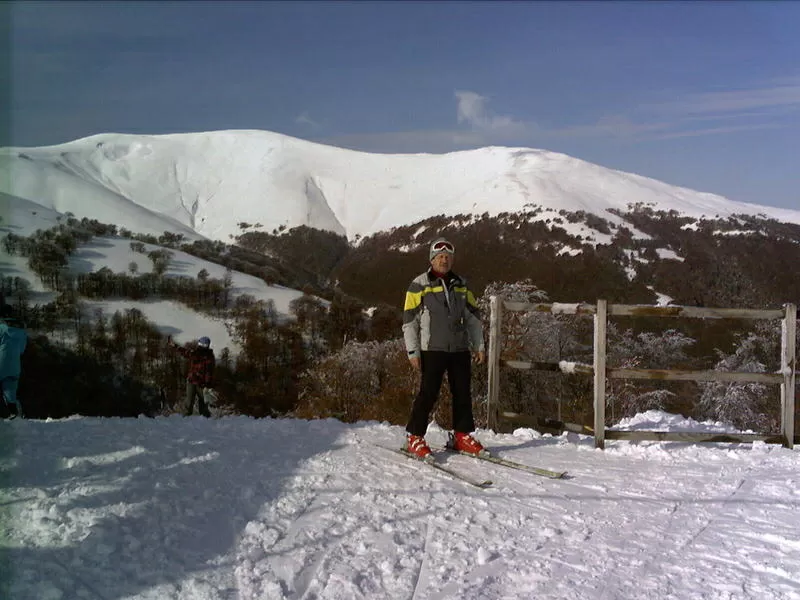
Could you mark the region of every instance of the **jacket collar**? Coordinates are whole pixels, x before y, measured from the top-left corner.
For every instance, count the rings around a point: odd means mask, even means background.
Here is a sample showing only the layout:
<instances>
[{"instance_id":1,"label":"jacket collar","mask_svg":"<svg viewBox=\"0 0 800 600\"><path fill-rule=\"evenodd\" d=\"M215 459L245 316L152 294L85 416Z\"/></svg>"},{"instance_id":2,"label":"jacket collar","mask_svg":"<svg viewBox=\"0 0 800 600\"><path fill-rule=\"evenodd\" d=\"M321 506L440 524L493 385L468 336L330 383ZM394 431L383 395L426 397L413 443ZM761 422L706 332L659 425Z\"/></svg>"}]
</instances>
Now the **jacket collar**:
<instances>
[{"instance_id":1,"label":"jacket collar","mask_svg":"<svg viewBox=\"0 0 800 600\"><path fill-rule=\"evenodd\" d=\"M451 270L442 278L448 286L451 282L460 282L461 278ZM429 282L433 282L438 279L434 273L432 267L428 267L427 274Z\"/></svg>"}]
</instances>

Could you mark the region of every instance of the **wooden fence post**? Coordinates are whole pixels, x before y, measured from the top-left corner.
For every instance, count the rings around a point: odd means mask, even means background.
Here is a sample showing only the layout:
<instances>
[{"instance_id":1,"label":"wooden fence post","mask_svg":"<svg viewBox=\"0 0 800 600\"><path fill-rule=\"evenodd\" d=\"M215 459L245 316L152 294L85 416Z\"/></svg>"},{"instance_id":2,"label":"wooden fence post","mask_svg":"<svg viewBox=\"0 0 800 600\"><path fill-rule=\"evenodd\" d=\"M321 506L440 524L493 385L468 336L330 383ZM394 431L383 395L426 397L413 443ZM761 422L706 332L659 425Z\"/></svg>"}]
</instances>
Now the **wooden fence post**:
<instances>
[{"instance_id":1,"label":"wooden fence post","mask_svg":"<svg viewBox=\"0 0 800 600\"><path fill-rule=\"evenodd\" d=\"M605 413L606 358L607 301L603 299L598 299L596 313L594 317L594 425L595 448L604 449L605 433L604 429Z\"/></svg>"},{"instance_id":2,"label":"wooden fence post","mask_svg":"<svg viewBox=\"0 0 800 600\"><path fill-rule=\"evenodd\" d=\"M495 431L498 423L496 416L499 411L498 401L499 397L500 337L502 302L502 298L494 295L490 297L490 316L488 362L487 427Z\"/></svg>"},{"instance_id":3,"label":"wooden fence post","mask_svg":"<svg viewBox=\"0 0 800 600\"><path fill-rule=\"evenodd\" d=\"M782 323L782 346L781 371L784 377L784 381L781 385L781 432L783 439L783 445L788 448L793 448L794 436L795 394L796 331L797 308L795 304L785 304L785 317Z\"/></svg>"}]
</instances>

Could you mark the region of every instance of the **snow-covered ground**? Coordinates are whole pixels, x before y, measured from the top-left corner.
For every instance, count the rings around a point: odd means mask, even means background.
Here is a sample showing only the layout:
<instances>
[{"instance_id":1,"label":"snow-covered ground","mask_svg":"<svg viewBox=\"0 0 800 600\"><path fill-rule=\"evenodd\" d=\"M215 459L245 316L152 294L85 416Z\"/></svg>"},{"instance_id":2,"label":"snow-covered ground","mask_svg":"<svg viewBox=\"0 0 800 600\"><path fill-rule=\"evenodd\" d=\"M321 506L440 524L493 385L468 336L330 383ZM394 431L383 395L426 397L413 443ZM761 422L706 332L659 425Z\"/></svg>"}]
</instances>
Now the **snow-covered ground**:
<instances>
[{"instance_id":1,"label":"snow-covered ground","mask_svg":"<svg viewBox=\"0 0 800 600\"><path fill-rule=\"evenodd\" d=\"M554 599L800 599L800 476L796 452L766 444L608 443L605 451L595 450L592 439L571 433L556 438L525 429L508 436L481 431L478 436L499 455L545 467L569 470L570 479L551 480L454 455L441 460L476 477L491 477L494 488L476 489L375 445L399 446L403 428L375 423L347 425L335 421L265 420L237 417L214 420L173 416L154 420L77 418L45 422L25 421L0 422L3 557L0 581L8 584L3 597L17 600L96 599L204 600L353 599L465 600ZM622 426L700 429L702 425L651 412ZM446 433L432 425L428 439L442 443Z\"/></svg>"}]
</instances>

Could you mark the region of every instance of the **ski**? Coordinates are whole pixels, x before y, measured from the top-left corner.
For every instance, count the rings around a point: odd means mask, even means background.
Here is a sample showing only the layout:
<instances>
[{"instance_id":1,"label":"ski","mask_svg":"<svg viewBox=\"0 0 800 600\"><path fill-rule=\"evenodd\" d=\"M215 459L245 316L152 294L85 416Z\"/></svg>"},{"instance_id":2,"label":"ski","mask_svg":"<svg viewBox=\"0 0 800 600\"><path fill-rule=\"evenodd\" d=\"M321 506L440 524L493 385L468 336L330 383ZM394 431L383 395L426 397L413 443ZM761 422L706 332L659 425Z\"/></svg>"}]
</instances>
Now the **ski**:
<instances>
[{"instance_id":1,"label":"ski","mask_svg":"<svg viewBox=\"0 0 800 600\"><path fill-rule=\"evenodd\" d=\"M436 459L430 460L424 460L418 458L402 448L391 448L379 445L378 446L388 451L397 453L407 458L429 466L453 478L461 481L470 485L482 489L486 489L494 483L490 480L482 480L474 479L456 470L433 461Z\"/></svg>"},{"instance_id":2,"label":"ski","mask_svg":"<svg viewBox=\"0 0 800 600\"><path fill-rule=\"evenodd\" d=\"M431 448L434 450L442 450L468 456L476 459L483 460L514 469L553 479L557 479L564 478L568 472L564 471L555 471L529 465L494 456L488 453L481 455L476 455L464 452L458 451L452 448L446 446L442 448Z\"/></svg>"}]
</instances>

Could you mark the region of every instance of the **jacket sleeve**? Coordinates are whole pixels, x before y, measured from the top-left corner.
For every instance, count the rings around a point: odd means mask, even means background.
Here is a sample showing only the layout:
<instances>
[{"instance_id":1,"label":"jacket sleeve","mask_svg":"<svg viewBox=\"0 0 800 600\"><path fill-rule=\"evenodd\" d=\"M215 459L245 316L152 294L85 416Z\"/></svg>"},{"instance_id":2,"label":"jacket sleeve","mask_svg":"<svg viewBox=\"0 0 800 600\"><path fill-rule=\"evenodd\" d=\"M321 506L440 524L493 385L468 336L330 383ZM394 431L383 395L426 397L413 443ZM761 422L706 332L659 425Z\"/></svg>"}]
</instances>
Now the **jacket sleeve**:
<instances>
[{"instance_id":1,"label":"jacket sleeve","mask_svg":"<svg viewBox=\"0 0 800 600\"><path fill-rule=\"evenodd\" d=\"M422 286L415 282L412 282L406 293L403 316L403 324L402 328L404 337L405 346L409 357L421 357L420 336L420 318L422 310Z\"/></svg>"},{"instance_id":2,"label":"jacket sleeve","mask_svg":"<svg viewBox=\"0 0 800 600\"><path fill-rule=\"evenodd\" d=\"M470 342L471 351L485 351L485 345L483 333L483 328L479 309L475 298L472 292L467 287L466 298L466 306L464 311L464 315Z\"/></svg>"}]
</instances>

